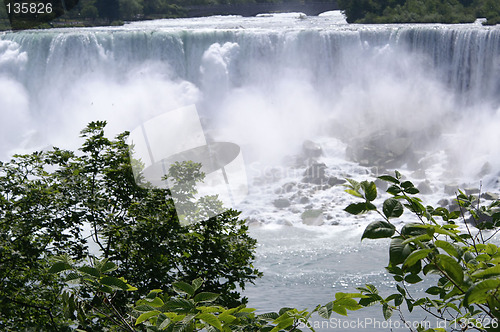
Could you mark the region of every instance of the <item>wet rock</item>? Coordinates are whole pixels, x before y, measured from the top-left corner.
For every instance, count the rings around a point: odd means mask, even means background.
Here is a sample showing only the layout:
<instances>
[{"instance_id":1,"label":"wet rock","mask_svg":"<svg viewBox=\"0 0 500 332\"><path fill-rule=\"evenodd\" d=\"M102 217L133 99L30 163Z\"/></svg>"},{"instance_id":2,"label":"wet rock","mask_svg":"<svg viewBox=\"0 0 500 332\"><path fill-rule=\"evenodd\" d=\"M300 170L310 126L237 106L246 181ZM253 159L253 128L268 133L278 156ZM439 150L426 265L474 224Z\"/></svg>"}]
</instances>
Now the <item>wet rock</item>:
<instances>
[{"instance_id":1,"label":"wet rock","mask_svg":"<svg viewBox=\"0 0 500 332\"><path fill-rule=\"evenodd\" d=\"M305 156L309 158L316 158L320 157L323 153L322 149L320 145L312 141L308 140L305 140L302 146L302 150Z\"/></svg>"},{"instance_id":2,"label":"wet rock","mask_svg":"<svg viewBox=\"0 0 500 332\"><path fill-rule=\"evenodd\" d=\"M273 201L273 205L277 208L285 208L290 206L291 205L290 201L286 198L279 198Z\"/></svg>"},{"instance_id":3,"label":"wet rock","mask_svg":"<svg viewBox=\"0 0 500 332\"><path fill-rule=\"evenodd\" d=\"M473 188L468 188L464 189L464 190L467 196L468 195L475 195L480 193L480 189L478 188L471 187Z\"/></svg>"},{"instance_id":4,"label":"wet rock","mask_svg":"<svg viewBox=\"0 0 500 332\"><path fill-rule=\"evenodd\" d=\"M305 211L304 211L301 216L302 222L307 225L315 226L319 226L324 224L323 210L319 209L309 209Z\"/></svg>"},{"instance_id":5,"label":"wet rock","mask_svg":"<svg viewBox=\"0 0 500 332\"><path fill-rule=\"evenodd\" d=\"M326 183L326 181L325 172L327 168L326 164L322 163L313 163L312 165L307 168L304 174L303 182L317 184L321 184Z\"/></svg>"},{"instance_id":6,"label":"wet rock","mask_svg":"<svg viewBox=\"0 0 500 332\"><path fill-rule=\"evenodd\" d=\"M421 194L426 195L432 194L433 192L429 181L422 181L417 187Z\"/></svg>"},{"instance_id":7,"label":"wet rock","mask_svg":"<svg viewBox=\"0 0 500 332\"><path fill-rule=\"evenodd\" d=\"M491 173L492 171L492 167L490 163L489 162L485 162L487 163L484 163L481 169L477 175L478 178L481 178Z\"/></svg>"},{"instance_id":8,"label":"wet rock","mask_svg":"<svg viewBox=\"0 0 500 332\"><path fill-rule=\"evenodd\" d=\"M388 150L388 154L392 156L398 157L403 155L410 147L412 143L411 139L403 137L392 140L387 146Z\"/></svg>"},{"instance_id":9,"label":"wet rock","mask_svg":"<svg viewBox=\"0 0 500 332\"><path fill-rule=\"evenodd\" d=\"M380 179L376 179L374 182L376 186L379 191L386 191L388 187L388 183L385 181Z\"/></svg>"},{"instance_id":10,"label":"wet rock","mask_svg":"<svg viewBox=\"0 0 500 332\"><path fill-rule=\"evenodd\" d=\"M297 183L295 182L288 182L282 186L282 192L284 193L288 193L293 191L296 187Z\"/></svg>"},{"instance_id":11,"label":"wet rock","mask_svg":"<svg viewBox=\"0 0 500 332\"><path fill-rule=\"evenodd\" d=\"M481 195L482 198L486 200L499 200L500 198L500 196L498 194L489 192L486 192Z\"/></svg>"},{"instance_id":12,"label":"wet rock","mask_svg":"<svg viewBox=\"0 0 500 332\"><path fill-rule=\"evenodd\" d=\"M453 195L454 196L458 191L458 184L445 184L444 188L444 192L449 195Z\"/></svg>"},{"instance_id":13,"label":"wet rock","mask_svg":"<svg viewBox=\"0 0 500 332\"><path fill-rule=\"evenodd\" d=\"M258 228L263 226L263 223L260 221L256 219L253 218L248 220L247 225L250 228Z\"/></svg>"},{"instance_id":14,"label":"wet rock","mask_svg":"<svg viewBox=\"0 0 500 332\"><path fill-rule=\"evenodd\" d=\"M347 181L344 179L340 179L336 177L333 176L328 178L327 183L330 186L332 186L344 184Z\"/></svg>"},{"instance_id":15,"label":"wet rock","mask_svg":"<svg viewBox=\"0 0 500 332\"><path fill-rule=\"evenodd\" d=\"M474 226L477 227L481 224L486 223L492 223L493 218L479 211L478 212L478 218L477 220L471 216L465 222Z\"/></svg>"},{"instance_id":16,"label":"wet rock","mask_svg":"<svg viewBox=\"0 0 500 332\"><path fill-rule=\"evenodd\" d=\"M349 159L358 163L363 166L376 166L384 168L394 168L399 167L407 161L412 154L411 145L412 147L412 140L406 137L402 137L387 131L381 131L364 137L355 139L351 141L346 150L346 154Z\"/></svg>"},{"instance_id":17,"label":"wet rock","mask_svg":"<svg viewBox=\"0 0 500 332\"><path fill-rule=\"evenodd\" d=\"M379 166L374 166L370 168L371 173L375 176L378 176L383 175L388 173L388 170L387 172L386 168Z\"/></svg>"},{"instance_id":18,"label":"wet rock","mask_svg":"<svg viewBox=\"0 0 500 332\"><path fill-rule=\"evenodd\" d=\"M424 169L420 169L415 171L411 174L411 177L418 179L425 179L426 177L426 173Z\"/></svg>"},{"instance_id":19,"label":"wet rock","mask_svg":"<svg viewBox=\"0 0 500 332\"><path fill-rule=\"evenodd\" d=\"M448 199L442 199L440 200L439 200L437 204L441 207L447 207L450 203Z\"/></svg>"},{"instance_id":20,"label":"wet rock","mask_svg":"<svg viewBox=\"0 0 500 332\"><path fill-rule=\"evenodd\" d=\"M302 196L304 197L300 197L299 202L301 204L306 204L310 202L310 199L308 197Z\"/></svg>"}]
</instances>

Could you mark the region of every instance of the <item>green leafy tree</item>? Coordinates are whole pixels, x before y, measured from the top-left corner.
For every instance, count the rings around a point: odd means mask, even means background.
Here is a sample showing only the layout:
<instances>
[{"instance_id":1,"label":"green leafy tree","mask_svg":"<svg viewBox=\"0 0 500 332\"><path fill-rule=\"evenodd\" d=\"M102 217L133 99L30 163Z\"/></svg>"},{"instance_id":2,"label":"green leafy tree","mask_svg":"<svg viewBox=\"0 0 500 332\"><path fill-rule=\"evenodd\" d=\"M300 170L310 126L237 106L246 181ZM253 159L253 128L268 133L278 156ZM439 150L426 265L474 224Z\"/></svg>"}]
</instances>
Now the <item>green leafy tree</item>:
<instances>
[{"instance_id":1,"label":"green leafy tree","mask_svg":"<svg viewBox=\"0 0 500 332\"><path fill-rule=\"evenodd\" d=\"M53 304L63 285L47 271L49 257L56 255L66 255L78 262L90 255L100 256L120 266L113 273L125 278L145 292L149 289L168 287L174 280L190 281L200 277L207 278L203 290L221 293L219 301L227 305L240 303L239 294L235 291L237 286L244 288L246 282L251 282L262 274L252 266L256 241L249 237L243 220L238 218L239 212L232 210L224 211L216 197L205 197L196 202L201 217L215 211L220 214L199 223L183 225L179 222L169 190L138 186L132 173L128 147L126 143L127 133L119 135L113 140L104 136L105 122L93 122L81 133L85 141L79 153L57 149L14 157L9 163L0 163L0 309L2 330L14 330L18 327L40 328L49 324L60 325L64 318L61 307ZM173 182L183 182L187 200L196 194L194 183L204 178L198 163L175 164L170 171ZM125 312L130 297L145 295L138 292L120 294L116 299L116 308ZM192 187L186 187L184 180L190 176L194 181ZM90 243L97 249L89 250Z\"/></svg>"},{"instance_id":2,"label":"green leafy tree","mask_svg":"<svg viewBox=\"0 0 500 332\"><path fill-rule=\"evenodd\" d=\"M102 18L106 19L110 22L117 20L120 18L120 7L119 0L96 0L96 4L95 5L99 12L99 17Z\"/></svg>"},{"instance_id":3,"label":"green leafy tree","mask_svg":"<svg viewBox=\"0 0 500 332\"><path fill-rule=\"evenodd\" d=\"M338 0L339 7L343 10L349 23L460 23L465 23L472 22L479 17L486 17L488 20L487 24L494 24L500 15L500 11L499 2L494 0Z\"/></svg>"},{"instance_id":4,"label":"green leafy tree","mask_svg":"<svg viewBox=\"0 0 500 332\"><path fill-rule=\"evenodd\" d=\"M134 19L141 16L143 13L143 2L139 0L119 0L119 6L120 18L125 20L129 20Z\"/></svg>"}]
</instances>

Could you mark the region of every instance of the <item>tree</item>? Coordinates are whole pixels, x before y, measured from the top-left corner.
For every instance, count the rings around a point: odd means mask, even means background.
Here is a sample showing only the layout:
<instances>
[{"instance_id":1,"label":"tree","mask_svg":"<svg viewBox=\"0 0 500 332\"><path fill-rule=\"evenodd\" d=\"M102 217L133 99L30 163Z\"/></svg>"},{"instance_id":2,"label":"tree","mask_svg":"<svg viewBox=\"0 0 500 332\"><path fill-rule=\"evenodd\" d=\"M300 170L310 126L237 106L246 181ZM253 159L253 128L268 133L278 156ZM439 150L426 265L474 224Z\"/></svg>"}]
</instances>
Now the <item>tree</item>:
<instances>
[{"instance_id":1,"label":"tree","mask_svg":"<svg viewBox=\"0 0 500 332\"><path fill-rule=\"evenodd\" d=\"M120 12L119 14L120 7L119 0L96 0L96 5L95 5L99 12L99 16L100 18L104 18L111 22L119 19L120 17Z\"/></svg>"},{"instance_id":2,"label":"tree","mask_svg":"<svg viewBox=\"0 0 500 332\"><path fill-rule=\"evenodd\" d=\"M143 6L142 1L136 0L119 0L120 16L120 18L127 20L135 19L143 14Z\"/></svg>"},{"instance_id":3,"label":"tree","mask_svg":"<svg viewBox=\"0 0 500 332\"><path fill-rule=\"evenodd\" d=\"M92 5L88 4L82 8L81 12L82 17L87 18L93 20L97 19L99 17L99 13L96 7Z\"/></svg>"},{"instance_id":4,"label":"tree","mask_svg":"<svg viewBox=\"0 0 500 332\"><path fill-rule=\"evenodd\" d=\"M125 132L112 141L104 136L105 122L94 122L81 132L85 141L79 153L57 149L14 157L9 163L0 163L0 309L2 330L15 330L19 327L42 328L49 325L60 326L66 321L63 308L55 300L64 285L47 272L51 256L63 255L80 262L90 256L99 256L120 266L113 273L126 279L147 293L149 289L164 288L176 280L191 281L201 276L208 280L202 290L221 293L219 301L228 305L241 303L236 287L242 287L262 274L252 267L253 253L256 241L247 235L247 228L234 210L223 211L216 197L203 197L197 203L201 215L210 209L221 213L200 223L180 225L169 190L144 187L136 184L133 176ZM188 176L199 182L204 176L198 163L174 164L170 173L174 182ZM126 303L145 294L138 292L121 294L116 303L118 311L126 312ZM196 193L193 185L186 197L191 198ZM88 249L93 242L97 249Z\"/></svg>"}]
</instances>

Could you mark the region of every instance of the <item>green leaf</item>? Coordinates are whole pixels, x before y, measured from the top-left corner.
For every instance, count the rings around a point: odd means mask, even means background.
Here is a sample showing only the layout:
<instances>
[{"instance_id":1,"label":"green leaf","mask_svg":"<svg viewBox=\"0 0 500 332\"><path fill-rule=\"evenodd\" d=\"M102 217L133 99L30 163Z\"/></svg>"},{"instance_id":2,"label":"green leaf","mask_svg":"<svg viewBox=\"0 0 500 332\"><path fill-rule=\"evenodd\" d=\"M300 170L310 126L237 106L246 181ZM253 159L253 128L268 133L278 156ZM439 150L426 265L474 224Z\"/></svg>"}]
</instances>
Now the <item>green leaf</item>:
<instances>
[{"instance_id":1,"label":"green leaf","mask_svg":"<svg viewBox=\"0 0 500 332\"><path fill-rule=\"evenodd\" d=\"M395 237L391 239L391 242L389 250L389 257L390 263L394 266L395 266L404 262L406 258L410 255L411 251L411 249L410 245L406 244L406 245L403 244L404 240L402 237Z\"/></svg>"},{"instance_id":2,"label":"green leaf","mask_svg":"<svg viewBox=\"0 0 500 332\"><path fill-rule=\"evenodd\" d=\"M356 191L359 191L361 188L361 184L358 182L352 179L348 178L345 179L350 183L350 185L346 185L344 186L349 187Z\"/></svg>"},{"instance_id":3,"label":"green leaf","mask_svg":"<svg viewBox=\"0 0 500 332\"><path fill-rule=\"evenodd\" d=\"M281 308L278 312L278 313L281 317L282 316L287 312L295 310L293 309L295 308L288 307L285 307Z\"/></svg>"},{"instance_id":4,"label":"green leaf","mask_svg":"<svg viewBox=\"0 0 500 332\"><path fill-rule=\"evenodd\" d=\"M450 243L446 241L438 240L437 239L434 243L435 246L441 248L451 256L458 258L459 258L459 255L457 249Z\"/></svg>"},{"instance_id":5,"label":"green leaf","mask_svg":"<svg viewBox=\"0 0 500 332\"><path fill-rule=\"evenodd\" d=\"M335 305L335 303L332 308L332 310L338 314L345 316L347 316L347 311L345 307L339 305Z\"/></svg>"},{"instance_id":6,"label":"green leaf","mask_svg":"<svg viewBox=\"0 0 500 332\"><path fill-rule=\"evenodd\" d=\"M150 291L146 297L146 299L154 299L158 294L164 292L160 289L154 289Z\"/></svg>"},{"instance_id":7,"label":"green leaf","mask_svg":"<svg viewBox=\"0 0 500 332\"><path fill-rule=\"evenodd\" d=\"M167 327L171 324L171 320L167 317L164 318L166 319L163 319L158 327L159 330L163 330L167 329Z\"/></svg>"},{"instance_id":8,"label":"green leaf","mask_svg":"<svg viewBox=\"0 0 500 332\"><path fill-rule=\"evenodd\" d=\"M377 221L370 223L366 228L361 239L362 240L365 238L374 239L391 237L395 232L395 226L387 222L383 221Z\"/></svg>"},{"instance_id":9,"label":"green leaf","mask_svg":"<svg viewBox=\"0 0 500 332\"><path fill-rule=\"evenodd\" d=\"M484 270L479 270L472 274L473 277L478 278L484 279L487 278L494 276L500 275L500 265L496 265L496 266L491 267Z\"/></svg>"},{"instance_id":10,"label":"green leaf","mask_svg":"<svg viewBox=\"0 0 500 332\"><path fill-rule=\"evenodd\" d=\"M387 304L383 304L383 315L386 320L390 319L393 313L393 309Z\"/></svg>"},{"instance_id":11,"label":"green leaf","mask_svg":"<svg viewBox=\"0 0 500 332\"><path fill-rule=\"evenodd\" d=\"M97 278L99 278L101 275L97 269L89 266L83 266L77 269L79 270L79 271L89 275L93 276Z\"/></svg>"},{"instance_id":12,"label":"green leaf","mask_svg":"<svg viewBox=\"0 0 500 332\"><path fill-rule=\"evenodd\" d=\"M404 209L403 205L397 200L393 198L388 198L390 199L385 200L383 204L383 212L385 216L389 219L390 218L396 218L400 217L403 213Z\"/></svg>"},{"instance_id":13,"label":"green leaf","mask_svg":"<svg viewBox=\"0 0 500 332\"><path fill-rule=\"evenodd\" d=\"M196 316L197 318L214 327L222 331L222 325L220 321L215 315L208 313L201 313Z\"/></svg>"},{"instance_id":14,"label":"green leaf","mask_svg":"<svg viewBox=\"0 0 500 332\"><path fill-rule=\"evenodd\" d=\"M445 292L445 290L443 288L435 286L428 288L425 292L432 295L438 295Z\"/></svg>"},{"instance_id":15,"label":"green leaf","mask_svg":"<svg viewBox=\"0 0 500 332\"><path fill-rule=\"evenodd\" d=\"M375 294L369 294L371 295L367 295L359 300L359 304L365 307L371 306L372 305L382 300L382 299L379 295Z\"/></svg>"},{"instance_id":16,"label":"green leaf","mask_svg":"<svg viewBox=\"0 0 500 332\"><path fill-rule=\"evenodd\" d=\"M193 287L185 282L179 281L180 282L175 282L172 284L172 288L173 288L175 292L181 295L186 294L192 297L195 291Z\"/></svg>"},{"instance_id":17,"label":"green leaf","mask_svg":"<svg viewBox=\"0 0 500 332\"><path fill-rule=\"evenodd\" d=\"M387 182L391 182L397 184L399 184L399 180L391 176L387 175L384 175L377 177L382 180Z\"/></svg>"},{"instance_id":18,"label":"green leaf","mask_svg":"<svg viewBox=\"0 0 500 332\"><path fill-rule=\"evenodd\" d=\"M421 279L417 274L410 274L406 276L404 280L409 283L412 284L418 283L418 282L422 281L422 277Z\"/></svg>"},{"instance_id":19,"label":"green leaf","mask_svg":"<svg viewBox=\"0 0 500 332\"><path fill-rule=\"evenodd\" d=\"M388 193L395 196L401 193L402 191L400 187L396 185L392 185L385 191Z\"/></svg>"},{"instance_id":20,"label":"green leaf","mask_svg":"<svg viewBox=\"0 0 500 332\"><path fill-rule=\"evenodd\" d=\"M257 317L263 319L270 320L274 321L275 320L279 317L278 313L274 312L268 312L270 313L266 313L258 315Z\"/></svg>"},{"instance_id":21,"label":"green leaf","mask_svg":"<svg viewBox=\"0 0 500 332\"><path fill-rule=\"evenodd\" d=\"M335 306L336 305L340 305L349 310L354 311L359 309L363 307L357 303L354 299L350 298L344 298L334 301Z\"/></svg>"},{"instance_id":22,"label":"green leaf","mask_svg":"<svg viewBox=\"0 0 500 332\"><path fill-rule=\"evenodd\" d=\"M290 317L280 321L271 331L272 332L277 332L279 331L288 329L291 325L292 326L295 321L296 320L292 317Z\"/></svg>"},{"instance_id":23,"label":"green leaf","mask_svg":"<svg viewBox=\"0 0 500 332\"><path fill-rule=\"evenodd\" d=\"M351 195L356 197L363 198L363 195L357 191L356 191L352 189L346 189L345 192L350 194Z\"/></svg>"},{"instance_id":24,"label":"green leaf","mask_svg":"<svg viewBox=\"0 0 500 332\"><path fill-rule=\"evenodd\" d=\"M361 187L362 187L365 194L365 199L368 201L372 201L376 199L377 197L377 191L376 184L373 182L364 181L362 182L361 183Z\"/></svg>"},{"instance_id":25,"label":"green leaf","mask_svg":"<svg viewBox=\"0 0 500 332\"><path fill-rule=\"evenodd\" d=\"M72 267L71 265L65 262L57 262L53 264L49 270L49 273L54 273L54 274L71 269Z\"/></svg>"},{"instance_id":26,"label":"green leaf","mask_svg":"<svg viewBox=\"0 0 500 332\"><path fill-rule=\"evenodd\" d=\"M80 280L81 276L79 274L72 272L68 273L68 274L65 279L65 282L75 282L76 280Z\"/></svg>"},{"instance_id":27,"label":"green leaf","mask_svg":"<svg viewBox=\"0 0 500 332\"><path fill-rule=\"evenodd\" d=\"M165 307L175 312L184 312L189 311L195 308L194 304L190 301L185 299L175 298L170 300L165 303Z\"/></svg>"},{"instance_id":28,"label":"green leaf","mask_svg":"<svg viewBox=\"0 0 500 332\"><path fill-rule=\"evenodd\" d=\"M202 278L198 278L192 281L192 285L195 291L199 289L202 285L203 284L203 280Z\"/></svg>"},{"instance_id":29,"label":"green leaf","mask_svg":"<svg viewBox=\"0 0 500 332\"><path fill-rule=\"evenodd\" d=\"M130 289L129 288L129 285L122 280L114 277L106 276L99 281L102 285L103 285L107 286L113 289L126 290Z\"/></svg>"},{"instance_id":30,"label":"green leaf","mask_svg":"<svg viewBox=\"0 0 500 332\"><path fill-rule=\"evenodd\" d=\"M323 306L318 309L318 315L321 317L325 319L329 319L331 316L331 311L330 309L329 311L327 306Z\"/></svg>"},{"instance_id":31,"label":"green leaf","mask_svg":"<svg viewBox=\"0 0 500 332\"><path fill-rule=\"evenodd\" d=\"M423 274L426 275L430 273L440 274L440 272L436 265L431 263L425 265L423 269Z\"/></svg>"},{"instance_id":32,"label":"green leaf","mask_svg":"<svg viewBox=\"0 0 500 332\"><path fill-rule=\"evenodd\" d=\"M436 256L437 262L437 266L446 272L447 275L459 285L463 283L464 277L463 269L457 261L453 258L446 255L440 254Z\"/></svg>"},{"instance_id":33,"label":"green leaf","mask_svg":"<svg viewBox=\"0 0 500 332\"><path fill-rule=\"evenodd\" d=\"M115 263L107 261L107 262L104 263L100 270L102 274L103 273L108 273L114 271L118 269L118 267Z\"/></svg>"},{"instance_id":34,"label":"green leaf","mask_svg":"<svg viewBox=\"0 0 500 332\"><path fill-rule=\"evenodd\" d=\"M469 306L470 304L477 303L482 304L480 303L485 303L487 298L491 292L496 292L500 286L500 279L487 279L473 285L466 293L464 299L464 306Z\"/></svg>"},{"instance_id":35,"label":"green leaf","mask_svg":"<svg viewBox=\"0 0 500 332\"><path fill-rule=\"evenodd\" d=\"M411 253L406 259L403 264L403 268L408 267L409 267L415 264L419 261L427 257L432 250L430 249L420 249Z\"/></svg>"},{"instance_id":36,"label":"green leaf","mask_svg":"<svg viewBox=\"0 0 500 332\"><path fill-rule=\"evenodd\" d=\"M194 299L195 303L204 302L211 302L215 300L219 297L219 294L208 292L202 292L198 294L194 297Z\"/></svg>"},{"instance_id":37,"label":"green leaf","mask_svg":"<svg viewBox=\"0 0 500 332\"><path fill-rule=\"evenodd\" d=\"M406 193L414 195L414 194L418 194L420 192L417 188L413 187L411 188L405 189L405 191Z\"/></svg>"},{"instance_id":38,"label":"green leaf","mask_svg":"<svg viewBox=\"0 0 500 332\"><path fill-rule=\"evenodd\" d=\"M375 206L371 203L367 202L364 202L360 203L353 203L348 206L344 209L347 212L351 214L356 215L362 214L372 210L376 210L376 206Z\"/></svg>"},{"instance_id":39,"label":"green leaf","mask_svg":"<svg viewBox=\"0 0 500 332\"><path fill-rule=\"evenodd\" d=\"M405 224L401 230L401 235L406 237L411 236L415 236L423 234L426 234L427 232L425 225L424 225L417 223L407 223L409 224Z\"/></svg>"},{"instance_id":40,"label":"green leaf","mask_svg":"<svg viewBox=\"0 0 500 332\"><path fill-rule=\"evenodd\" d=\"M147 302L149 306L157 308L161 308L164 304L164 303L161 298L157 297L152 300L147 299L149 300Z\"/></svg>"},{"instance_id":41,"label":"green leaf","mask_svg":"<svg viewBox=\"0 0 500 332\"><path fill-rule=\"evenodd\" d=\"M137 319L135 323L135 325L138 325L151 318L157 316L162 313L160 311L154 310L156 311L152 311L141 314Z\"/></svg>"}]
</instances>

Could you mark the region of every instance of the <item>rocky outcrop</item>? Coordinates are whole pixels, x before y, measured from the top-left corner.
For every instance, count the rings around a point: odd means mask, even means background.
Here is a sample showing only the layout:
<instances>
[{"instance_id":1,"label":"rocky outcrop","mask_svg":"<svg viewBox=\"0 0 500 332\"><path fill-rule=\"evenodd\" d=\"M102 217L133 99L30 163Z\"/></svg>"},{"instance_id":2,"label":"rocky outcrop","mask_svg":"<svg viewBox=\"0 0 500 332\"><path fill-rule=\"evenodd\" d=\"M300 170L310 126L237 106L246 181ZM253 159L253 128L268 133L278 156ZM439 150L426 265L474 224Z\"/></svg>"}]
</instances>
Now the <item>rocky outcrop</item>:
<instances>
[{"instance_id":1,"label":"rocky outcrop","mask_svg":"<svg viewBox=\"0 0 500 332\"><path fill-rule=\"evenodd\" d=\"M304 211L301 216L302 222L307 225L314 226L319 226L324 224L324 221L323 210L319 209L309 209L305 211Z\"/></svg>"},{"instance_id":2,"label":"rocky outcrop","mask_svg":"<svg viewBox=\"0 0 500 332\"><path fill-rule=\"evenodd\" d=\"M322 163L313 163L312 165L308 167L304 173L304 177L302 181L306 183L319 184L323 184L327 182L327 178L326 177L325 172L327 168L326 164Z\"/></svg>"},{"instance_id":3,"label":"rocky outcrop","mask_svg":"<svg viewBox=\"0 0 500 332\"><path fill-rule=\"evenodd\" d=\"M302 146L302 151L305 156L309 158L316 158L320 157L323 153L322 147L318 144L312 141L308 140L305 140Z\"/></svg>"}]
</instances>

